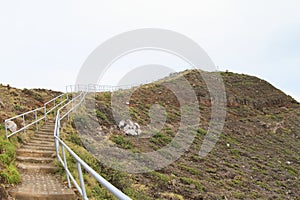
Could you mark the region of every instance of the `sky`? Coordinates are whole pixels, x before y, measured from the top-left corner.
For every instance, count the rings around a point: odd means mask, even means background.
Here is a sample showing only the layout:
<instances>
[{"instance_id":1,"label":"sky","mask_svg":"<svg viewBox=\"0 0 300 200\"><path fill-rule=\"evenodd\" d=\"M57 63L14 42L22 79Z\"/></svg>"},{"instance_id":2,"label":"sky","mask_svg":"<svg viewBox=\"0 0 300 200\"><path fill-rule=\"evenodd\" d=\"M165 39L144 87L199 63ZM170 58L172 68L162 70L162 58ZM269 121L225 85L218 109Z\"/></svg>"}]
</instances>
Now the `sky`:
<instances>
[{"instance_id":1,"label":"sky","mask_svg":"<svg viewBox=\"0 0 300 200\"><path fill-rule=\"evenodd\" d=\"M268 81L276 87L300 101L300 88L298 82L300 71L300 1L296 0L242 0L189 0L185 1L179 0L112 0L108 1L94 0L53 0L49 1L31 0L12 0L8 1L0 0L0 83L20 88L44 88L64 91L64 85L74 84L78 73L82 65L93 50L110 38L123 32L141 28L159 28L172 30L185 35L193 40L203 48L214 62L218 69L253 75ZM107 79L115 79L111 73ZM126 58L123 63L125 69ZM118 65L122 65L122 60Z\"/></svg>"}]
</instances>

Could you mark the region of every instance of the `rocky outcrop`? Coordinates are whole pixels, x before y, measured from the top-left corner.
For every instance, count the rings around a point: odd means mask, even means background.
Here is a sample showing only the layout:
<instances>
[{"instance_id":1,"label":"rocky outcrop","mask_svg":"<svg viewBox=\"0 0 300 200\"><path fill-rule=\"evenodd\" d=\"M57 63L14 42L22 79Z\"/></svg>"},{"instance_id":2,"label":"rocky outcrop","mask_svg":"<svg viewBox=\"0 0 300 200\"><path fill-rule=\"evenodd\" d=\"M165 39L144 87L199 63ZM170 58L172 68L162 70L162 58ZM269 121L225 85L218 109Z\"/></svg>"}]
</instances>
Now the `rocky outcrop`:
<instances>
[{"instance_id":1,"label":"rocky outcrop","mask_svg":"<svg viewBox=\"0 0 300 200\"><path fill-rule=\"evenodd\" d=\"M118 126L120 126L118 127L124 131L126 135L133 136L137 136L141 134L141 132L142 132L138 123L135 123L128 119L126 120L122 120L120 121Z\"/></svg>"},{"instance_id":2,"label":"rocky outcrop","mask_svg":"<svg viewBox=\"0 0 300 200\"><path fill-rule=\"evenodd\" d=\"M17 126L15 122L11 121L7 121L6 124L7 128L12 132L13 132L17 131Z\"/></svg>"}]
</instances>

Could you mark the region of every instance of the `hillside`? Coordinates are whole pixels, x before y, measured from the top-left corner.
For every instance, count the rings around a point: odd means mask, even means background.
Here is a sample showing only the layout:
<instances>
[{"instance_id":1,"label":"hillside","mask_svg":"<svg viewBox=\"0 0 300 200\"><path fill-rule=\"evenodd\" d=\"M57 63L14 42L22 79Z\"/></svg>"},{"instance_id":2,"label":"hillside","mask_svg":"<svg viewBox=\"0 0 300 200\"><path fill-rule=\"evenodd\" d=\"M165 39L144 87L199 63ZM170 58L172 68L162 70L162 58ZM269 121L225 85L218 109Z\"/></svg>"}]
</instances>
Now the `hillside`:
<instances>
[{"instance_id":1,"label":"hillside","mask_svg":"<svg viewBox=\"0 0 300 200\"><path fill-rule=\"evenodd\" d=\"M21 181L19 173L14 163L16 154L16 150L28 137L33 130L27 130L27 136L21 133L16 136L12 137L9 143L5 138L5 131L4 120L17 115L37 108L43 106L45 102L60 94L60 92L42 89L19 89L11 87L8 85L4 86L0 83L0 184L1 182L0 191L0 199L5 199L6 193L4 189L8 190L12 185L17 183ZM21 127L22 120L14 120L19 127ZM25 120L30 120L35 116L28 116Z\"/></svg>"},{"instance_id":2,"label":"hillside","mask_svg":"<svg viewBox=\"0 0 300 200\"><path fill-rule=\"evenodd\" d=\"M72 118L72 123L63 123L63 132L61 136L66 140L68 145L82 158L109 181L134 199L271 199L299 199L300 193L300 186L299 182L300 174L300 108L299 103L265 81L252 76L245 75L228 72L221 73L225 86L227 98L227 112L224 129L215 147L206 157L202 158L198 155L201 145L207 132L210 119L212 102L205 82L197 71L187 70L150 84L129 90L123 90L112 93L106 92L88 95L84 106ZM189 124L189 129L195 136L193 143L183 155L170 165L159 170L143 173L131 174L112 169L104 165L101 159L97 159L86 150L87 149L96 154L101 140L132 152L151 152L159 149L169 144L176 135L180 126L182 114L180 108L184 108L188 112L193 112L184 107L186 102L180 104L173 92L164 87L162 83L180 85L182 79L187 80L193 88L198 101L200 112L199 119L201 124ZM3 125L5 119L32 109L42 106L44 102L60 93L41 89L32 90L12 88L0 85L0 92L1 151L0 164L1 171L0 176L1 183L16 183L20 181L17 170L14 165L15 148L22 143L23 137L13 137L12 144L5 141L4 137L5 131ZM112 97L122 97L132 92L130 100L121 101L118 108L128 106L131 120L141 126L142 134L152 133L151 137L145 138L127 135L118 126L119 122L115 120L111 106ZM84 177L86 182L89 199L114 199L108 192L85 172ZM153 104L158 104L165 108L166 121L162 120L154 122L158 127L146 127L151 122L152 108ZM71 157L68 157L68 167L76 174L76 165ZM103 152L108 155L114 155L114 152ZM116 161L116 165L121 162L122 158ZM122 120L123 114L117 115Z\"/></svg>"},{"instance_id":3,"label":"hillside","mask_svg":"<svg viewBox=\"0 0 300 200\"><path fill-rule=\"evenodd\" d=\"M5 86L1 84L0 87L0 123L3 124L4 120L27 111L35 109L44 105L44 103L59 95L61 93L55 91L43 89L19 89L11 87L8 85Z\"/></svg>"},{"instance_id":4,"label":"hillside","mask_svg":"<svg viewBox=\"0 0 300 200\"><path fill-rule=\"evenodd\" d=\"M181 114L178 101L172 92L161 85L162 81L175 84L183 78L189 81L193 88L200 103L199 107L201 112L199 118L201 122L198 126L191 129L196 135L192 145L184 155L170 165L158 171L139 174L127 174L111 171L99 161L89 161L109 180L122 189L134 199L299 199L300 193L299 175L300 165L300 123L300 106L296 101L268 83L255 77L228 72L221 73L225 85L227 96L227 113L225 126L220 138L215 147L205 158L199 158L198 153L203 140L207 132L211 109L210 97L205 83L197 71L185 71L162 80L140 87L133 92L129 102L123 102L124 106L128 105L132 121L140 124L143 128L150 122L149 111L152 104L159 104L165 107L166 115L166 122L161 130L149 138L143 138L131 136L126 136L124 132L118 128L113 116L111 108L111 95L117 95L121 96L133 91L125 90L116 92L112 94L108 92L98 93L94 96L90 96L87 101L95 101L96 111L87 103L81 114L74 117L76 126L84 127L80 131L82 141L70 126L65 128L65 138L79 148L78 153L83 151L80 146L84 144L91 151L97 152L97 141L101 138L117 145L121 148L135 152L150 152L158 149L168 144L174 138L180 123ZM96 115L101 125L100 129L95 125L92 118ZM101 194L93 193L94 198ZM87 136L93 139L87 142Z\"/></svg>"}]
</instances>

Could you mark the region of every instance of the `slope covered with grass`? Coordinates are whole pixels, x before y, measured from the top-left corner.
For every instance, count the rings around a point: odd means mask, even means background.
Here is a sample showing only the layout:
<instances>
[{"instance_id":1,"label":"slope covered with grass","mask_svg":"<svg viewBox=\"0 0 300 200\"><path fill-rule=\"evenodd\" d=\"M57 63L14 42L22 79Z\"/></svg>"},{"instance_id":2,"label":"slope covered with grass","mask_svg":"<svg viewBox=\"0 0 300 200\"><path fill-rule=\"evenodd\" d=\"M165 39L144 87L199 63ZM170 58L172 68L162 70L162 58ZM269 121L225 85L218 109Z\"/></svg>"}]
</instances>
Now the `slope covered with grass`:
<instances>
[{"instance_id":1,"label":"slope covered with grass","mask_svg":"<svg viewBox=\"0 0 300 200\"><path fill-rule=\"evenodd\" d=\"M8 85L6 86L0 85L0 178L1 188L0 197L3 198L7 195L6 193L6 189L21 181L21 178L17 169L14 163L16 154L16 150L28 137L33 131L35 127L28 130L26 135L22 132L10 138L8 142L5 137L5 130L4 121L9 118L37 108L42 106L47 101L60 94L59 92L55 92L50 90L38 89L21 89L13 88ZM22 124L22 120L14 120L18 127L20 128ZM25 120L32 120L34 116L30 116Z\"/></svg>"},{"instance_id":2,"label":"slope covered with grass","mask_svg":"<svg viewBox=\"0 0 300 200\"><path fill-rule=\"evenodd\" d=\"M156 82L139 87L133 93L129 102L123 102L123 106L128 105L132 120L146 126L150 121L150 109L152 104L159 104L165 108L166 114L166 122L160 131L153 130L153 136L149 138L143 138L126 136L124 132L118 128L111 110L111 95L124 95L131 91L125 90L116 92L112 94L108 92L97 94L89 99L95 101L96 109L88 109L88 105L84 106L82 112L74 117L77 125L84 127L79 135L83 136L101 133L101 137L121 148L135 152L149 152L154 151L170 143L177 133L180 124L181 114L179 104L174 93L161 85L162 81L172 84L178 84L182 78L189 81L193 88L197 97L201 114L199 118L201 123L196 126L191 126L191 130L195 135L195 139L187 152L172 164L160 170L141 174L122 174L120 181L118 173L107 173L110 171L99 161L93 160L93 166L109 180L113 182L129 195L133 195L134 199L285 199L297 199L300 195L299 179L300 173L300 138L300 107L296 101L268 83L255 77L239 74L229 73L221 73L225 85L227 98L227 115L224 129L214 149L204 158L199 158L198 153L208 129L211 112L211 103L210 96L205 83L198 72L189 70ZM71 131L66 131L66 139L78 147L82 147L82 141L85 137L81 138L74 129L74 123ZM93 116L96 116L101 128L94 126ZM92 190L95 197L104 193ZM97 148L97 144L92 144L87 148ZM120 182L114 182L117 178ZM124 184L124 179L128 184Z\"/></svg>"}]
</instances>

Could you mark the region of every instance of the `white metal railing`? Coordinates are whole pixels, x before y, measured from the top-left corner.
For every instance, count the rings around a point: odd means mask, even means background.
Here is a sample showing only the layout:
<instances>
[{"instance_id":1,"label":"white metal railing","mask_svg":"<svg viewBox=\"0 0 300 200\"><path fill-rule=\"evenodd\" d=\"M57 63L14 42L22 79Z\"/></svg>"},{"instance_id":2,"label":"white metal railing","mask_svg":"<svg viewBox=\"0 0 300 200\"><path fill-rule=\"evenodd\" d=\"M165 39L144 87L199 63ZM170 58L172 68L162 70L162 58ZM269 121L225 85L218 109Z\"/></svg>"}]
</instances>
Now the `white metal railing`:
<instances>
[{"instance_id":1,"label":"white metal railing","mask_svg":"<svg viewBox=\"0 0 300 200\"><path fill-rule=\"evenodd\" d=\"M115 91L128 89L142 85L142 83L137 83L139 84L121 85L116 86L106 85L91 84L85 85L70 85L66 86L66 90L68 94L69 91L70 93L82 91L93 92L113 92Z\"/></svg>"},{"instance_id":2,"label":"white metal railing","mask_svg":"<svg viewBox=\"0 0 300 200\"><path fill-rule=\"evenodd\" d=\"M71 188L71 181L83 198L84 200L88 199L85 188L85 185L82 173L82 167L91 175L103 186L113 194L117 198L123 200L128 200L132 199L121 191L106 180L93 169L86 163L63 142L60 137L60 132L61 122L67 115L69 120L70 112L76 111L77 107L81 105L84 102L86 94L89 92L93 92L95 88L91 85L79 85L77 86L66 86L71 88L70 92L77 91L75 92L81 91L80 94L75 97L59 109L57 111L56 119L55 123L54 134L56 153L58 161L61 163L66 173L67 180L69 188ZM65 150L67 150L69 153L76 161L77 173L78 171L79 184L76 180L70 171L67 163ZM97 88L104 88L101 85ZM110 87L111 90L106 91L112 91L113 87ZM60 147L61 151L62 157L60 154ZM66 113L62 114L63 110Z\"/></svg>"},{"instance_id":3,"label":"white metal railing","mask_svg":"<svg viewBox=\"0 0 300 200\"><path fill-rule=\"evenodd\" d=\"M45 117L44 115L45 121L47 117L47 114L51 113L51 112L59 107L63 104L68 101L68 93L64 94L62 94L53 99L49 101L44 104L44 113ZM50 106L50 107L48 110L47 106L49 107L48 105L50 105L53 104L53 107ZM57 100L60 100L58 103Z\"/></svg>"},{"instance_id":4,"label":"white metal railing","mask_svg":"<svg viewBox=\"0 0 300 200\"><path fill-rule=\"evenodd\" d=\"M123 85L114 86L106 85L89 84L88 87L88 92L112 92L120 90L124 90L136 87L142 85L140 84Z\"/></svg>"},{"instance_id":5,"label":"white metal railing","mask_svg":"<svg viewBox=\"0 0 300 200\"><path fill-rule=\"evenodd\" d=\"M82 173L82 167L89 173L103 186L108 190L117 198L123 200L130 200L131 198L126 195L121 191L106 180L93 169L86 163L63 142L60 137L60 128L61 122L65 117L69 117L70 113L76 110L78 106L82 105L88 92L104 92L109 91L113 92L122 89L128 89L135 86L131 85L123 86L114 86L102 85L91 84L87 85L76 85L66 86L67 92L58 96L51 100L45 103L43 107L27 112L5 120L6 137L7 139L12 136L22 131L24 131L32 125L36 124L36 129L38 129L38 125L39 121L43 120L47 120L47 115L53 111L56 111L55 125L54 130L54 139L56 151L57 159L63 166L66 172L67 179L69 188L71 188L71 181L80 193L84 200L87 200L88 198L86 193L84 181ZM67 164L65 150L67 150L72 157L76 160L76 164L79 180L79 184L69 170ZM21 119L24 126L8 135L8 127L7 122L18 119ZM26 117L31 114L34 115L34 120L26 124ZM68 93L78 94L74 98L70 99ZM61 147L62 157L60 155L60 149ZM40 112L41 116L38 116Z\"/></svg>"},{"instance_id":6,"label":"white metal railing","mask_svg":"<svg viewBox=\"0 0 300 200\"><path fill-rule=\"evenodd\" d=\"M38 108L34 110L30 111L24 113L5 120L4 124L5 124L6 135L6 139L22 131L26 134L26 130L30 127L35 124L36 126L36 130L38 130L38 124L43 118L46 122L47 115L54 110L57 110L59 106L60 106L67 101L68 101L68 95L66 94L62 94L45 103L43 107ZM9 134L9 130L8 132L9 127L8 125L11 120L13 123L13 120L20 121L22 126L18 129L13 131ZM33 120L29 121L27 120L30 120L30 116ZM39 114L43 114L40 117ZM53 103L55 105L50 105Z\"/></svg>"}]
</instances>

